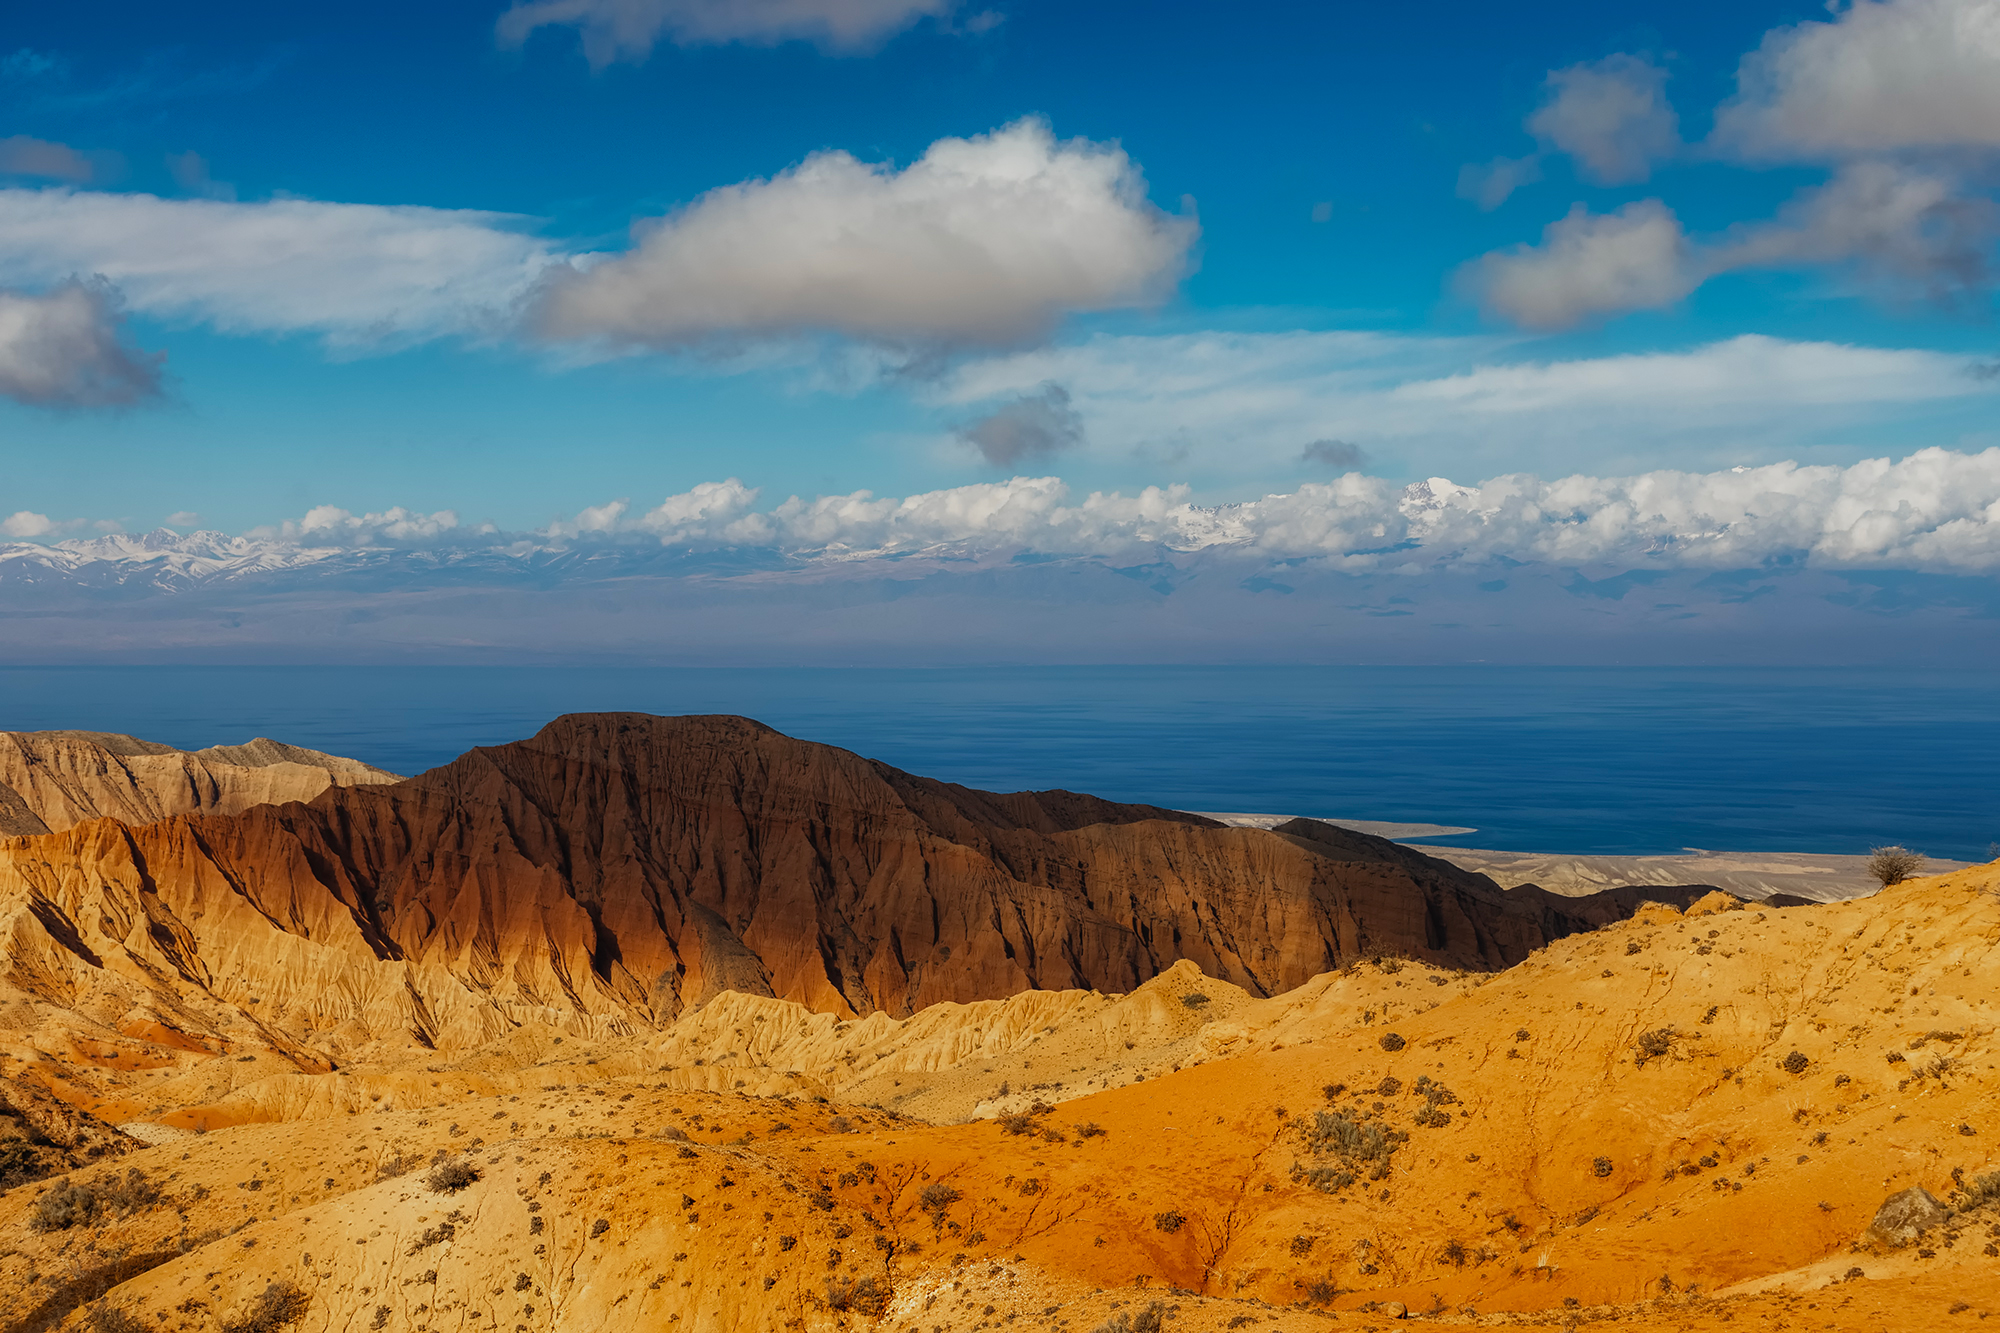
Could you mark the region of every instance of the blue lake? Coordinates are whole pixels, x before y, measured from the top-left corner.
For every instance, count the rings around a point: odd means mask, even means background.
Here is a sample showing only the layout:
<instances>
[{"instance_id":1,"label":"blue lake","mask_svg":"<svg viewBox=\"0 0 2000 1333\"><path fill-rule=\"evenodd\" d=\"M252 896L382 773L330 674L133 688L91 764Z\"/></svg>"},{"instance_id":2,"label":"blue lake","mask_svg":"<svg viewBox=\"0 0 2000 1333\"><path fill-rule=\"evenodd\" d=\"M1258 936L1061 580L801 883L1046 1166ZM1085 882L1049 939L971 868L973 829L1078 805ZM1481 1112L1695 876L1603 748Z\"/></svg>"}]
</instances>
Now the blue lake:
<instances>
[{"instance_id":1,"label":"blue lake","mask_svg":"<svg viewBox=\"0 0 2000 1333\"><path fill-rule=\"evenodd\" d=\"M520 739L563 711L740 712L799 737L843 746L912 771L993 790L1060 787L1181 808L1276 812L1476 826L1461 842L1500 849L1642 854L1683 848L1849 852L1898 841L1938 856L1983 860L2000 833L2000 673L1710 668L1508 668L1128 667L940 670L97 667L0 669L0 728L116 730L190 749L265 735L414 774L476 746Z\"/></svg>"}]
</instances>

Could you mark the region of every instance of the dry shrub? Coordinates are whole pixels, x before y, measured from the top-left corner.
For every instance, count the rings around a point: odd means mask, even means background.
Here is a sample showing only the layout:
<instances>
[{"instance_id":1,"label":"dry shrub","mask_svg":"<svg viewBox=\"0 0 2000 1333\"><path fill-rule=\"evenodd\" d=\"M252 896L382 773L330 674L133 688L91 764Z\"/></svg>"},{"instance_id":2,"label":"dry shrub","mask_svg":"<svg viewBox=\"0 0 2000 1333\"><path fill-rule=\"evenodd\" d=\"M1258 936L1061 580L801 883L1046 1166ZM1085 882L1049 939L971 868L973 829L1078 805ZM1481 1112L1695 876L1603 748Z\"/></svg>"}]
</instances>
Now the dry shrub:
<instances>
[{"instance_id":1,"label":"dry shrub","mask_svg":"<svg viewBox=\"0 0 2000 1333\"><path fill-rule=\"evenodd\" d=\"M428 1228L417 1237L413 1238L405 1252L405 1257L414 1256L422 1250L455 1239L456 1227L454 1220L446 1220L436 1226Z\"/></svg>"},{"instance_id":2,"label":"dry shrub","mask_svg":"<svg viewBox=\"0 0 2000 1333\"><path fill-rule=\"evenodd\" d=\"M300 1286L287 1281L274 1281L269 1284L246 1312L236 1318L222 1323L220 1333L272 1333L303 1318L310 1306L310 1297Z\"/></svg>"},{"instance_id":3,"label":"dry shrub","mask_svg":"<svg viewBox=\"0 0 2000 1333\"><path fill-rule=\"evenodd\" d=\"M1331 1278L1320 1278L1304 1285L1304 1297L1310 1304L1321 1305L1329 1304L1343 1293Z\"/></svg>"},{"instance_id":4,"label":"dry shrub","mask_svg":"<svg viewBox=\"0 0 2000 1333\"><path fill-rule=\"evenodd\" d=\"M1926 856L1899 845L1872 848L1867 865L1868 873L1886 887L1906 881L1917 873L1925 864Z\"/></svg>"},{"instance_id":5,"label":"dry shrub","mask_svg":"<svg viewBox=\"0 0 2000 1333\"><path fill-rule=\"evenodd\" d=\"M1650 1060L1665 1057L1670 1051L1675 1034L1673 1027L1669 1026L1642 1033L1634 1045L1635 1065L1642 1067Z\"/></svg>"},{"instance_id":6,"label":"dry shrub","mask_svg":"<svg viewBox=\"0 0 2000 1333\"><path fill-rule=\"evenodd\" d=\"M1377 1121L1356 1119L1344 1112L1317 1111L1311 1123L1300 1125L1307 1148L1316 1155L1334 1154L1340 1160L1337 1166L1294 1167L1293 1177L1329 1194L1352 1184L1365 1171L1370 1179L1380 1180L1388 1175L1390 1158L1408 1136Z\"/></svg>"},{"instance_id":7,"label":"dry shrub","mask_svg":"<svg viewBox=\"0 0 2000 1333\"><path fill-rule=\"evenodd\" d=\"M1961 1189L1961 1201L1957 1206L1957 1212L1969 1213L2000 1201L2000 1170L1975 1177Z\"/></svg>"},{"instance_id":8,"label":"dry shrub","mask_svg":"<svg viewBox=\"0 0 2000 1333\"><path fill-rule=\"evenodd\" d=\"M1171 1234L1178 1232L1187 1220L1180 1212L1172 1210L1154 1214L1153 1220L1156 1229L1164 1233Z\"/></svg>"},{"instance_id":9,"label":"dry shrub","mask_svg":"<svg viewBox=\"0 0 2000 1333\"><path fill-rule=\"evenodd\" d=\"M1162 1333L1168 1309L1164 1302L1154 1301L1134 1316L1123 1311L1098 1326L1091 1333Z\"/></svg>"},{"instance_id":10,"label":"dry shrub","mask_svg":"<svg viewBox=\"0 0 2000 1333\"><path fill-rule=\"evenodd\" d=\"M431 1191L439 1193L455 1193L478 1181L482 1174L466 1159L455 1159L438 1163L425 1177L425 1184Z\"/></svg>"},{"instance_id":11,"label":"dry shrub","mask_svg":"<svg viewBox=\"0 0 2000 1333\"><path fill-rule=\"evenodd\" d=\"M28 1215L29 1229L39 1232L66 1230L79 1225L94 1224L99 1218L115 1214L122 1216L153 1207L161 1201L162 1191L137 1168L130 1168L122 1177L114 1171L89 1182L62 1180L43 1192L36 1200Z\"/></svg>"},{"instance_id":12,"label":"dry shrub","mask_svg":"<svg viewBox=\"0 0 2000 1333\"><path fill-rule=\"evenodd\" d=\"M891 1291L871 1276L857 1279L828 1278L826 1304L833 1310L878 1317L886 1313L892 1295Z\"/></svg>"}]
</instances>

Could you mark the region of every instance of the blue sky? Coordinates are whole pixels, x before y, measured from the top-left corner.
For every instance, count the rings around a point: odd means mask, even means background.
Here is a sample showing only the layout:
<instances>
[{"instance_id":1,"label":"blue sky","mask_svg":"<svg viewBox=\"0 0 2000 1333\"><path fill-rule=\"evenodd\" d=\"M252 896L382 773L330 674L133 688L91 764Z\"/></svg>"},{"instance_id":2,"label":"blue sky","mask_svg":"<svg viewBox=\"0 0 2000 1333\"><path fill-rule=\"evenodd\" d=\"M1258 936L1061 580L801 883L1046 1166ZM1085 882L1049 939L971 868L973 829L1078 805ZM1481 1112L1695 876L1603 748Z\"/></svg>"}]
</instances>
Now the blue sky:
<instances>
[{"instance_id":1,"label":"blue sky","mask_svg":"<svg viewBox=\"0 0 2000 1333\"><path fill-rule=\"evenodd\" d=\"M1075 494L1182 484L1197 502L1242 501L1359 470L1394 482L1820 464L1999 444L1990 263L2000 114L1978 83L2000 79L2000 45L1938 36L2000 31L1993 0L1896 0L1832 14L1821 4L1311 6L841 0L550 0L505 23L505 3L319 6L75 4L15 11L0 38L0 282L35 339L14 370L0 349L0 510L15 536L50 540L118 527L273 528L315 509L450 511L458 523L527 531L624 498L636 514L698 484L738 476L771 504L789 495L906 495L1030 475L1060 475ZM1065 179L1034 198L909 184L933 144L1002 144ZM871 219L923 213L839 283L799 214L854 201ZM1870 97L1938 104L1890 138L1832 125L1814 96L1867 110ZM1739 95L1739 61L1773 39L1775 79L1717 136L1716 109ZM655 34L594 65L588 35L622 19ZM898 265L931 229L977 262ZM829 151L859 160L831 185L796 175ZM1474 197L1498 164L1524 181L1503 199ZM985 282L961 277L1027 237ZM1874 58L1881 88L1840 83ZM263 264L248 237L300 253ZM686 243L655 254L633 226ZM352 204L435 211L358 217ZM734 186L740 216L703 196Z\"/></svg>"}]
</instances>

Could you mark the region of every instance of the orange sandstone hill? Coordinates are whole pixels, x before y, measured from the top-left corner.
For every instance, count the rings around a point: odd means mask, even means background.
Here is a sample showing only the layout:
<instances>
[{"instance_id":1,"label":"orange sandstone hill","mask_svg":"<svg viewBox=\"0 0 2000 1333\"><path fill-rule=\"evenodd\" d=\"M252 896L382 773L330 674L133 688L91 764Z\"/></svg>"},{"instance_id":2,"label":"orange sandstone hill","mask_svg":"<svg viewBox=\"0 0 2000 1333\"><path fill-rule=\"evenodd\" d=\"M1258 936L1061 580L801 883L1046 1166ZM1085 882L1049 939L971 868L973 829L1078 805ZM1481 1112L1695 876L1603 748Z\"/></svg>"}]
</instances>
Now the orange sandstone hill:
<instances>
[{"instance_id":1,"label":"orange sandstone hill","mask_svg":"<svg viewBox=\"0 0 2000 1333\"><path fill-rule=\"evenodd\" d=\"M233 1081L262 1118L177 1136L153 1118L124 1125L155 1145L0 1193L0 1327L27 1333L244 1333L437 1330L964 1333L1378 1333L1404 1326L1707 1333L1972 1329L2000 1313L2000 1170L1994 1054L2000 867L1982 867L1835 904L1762 910L1717 894L1558 940L1502 973L1468 973L1390 959L1353 965L1263 1000L1180 964L1126 997L1026 997L850 1022L767 997L721 996L667 1032L558 1037L532 1026L468 1053L302 1074L261 1050L213 1054L110 1031L39 1067L89 1114L126 1115L111 1099L183 1105ZM925 1118L803 1090L748 1096L758 1059L818 1067L838 1082L890 1065L866 1097L930 1071L1051 1096L986 1119ZM1193 1063L1117 1073L1136 1045L1149 1058L1174 1048Z\"/></svg>"},{"instance_id":2,"label":"orange sandstone hill","mask_svg":"<svg viewBox=\"0 0 2000 1333\"><path fill-rule=\"evenodd\" d=\"M104 817L139 825L184 813L234 814L258 804L311 799L331 786L396 782L399 777L359 762L262 738L237 746L217 746L190 752L116 733L55 731L47 732L0 732L0 836L30 835L63 830L85 820Z\"/></svg>"},{"instance_id":3,"label":"orange sandstone hill","mask_svg":"<svg viewBox=\"0 0 2000 1333\"><path fill-rule=\"evenodd\" d=\"M524 742L479 750L401 783L328 787L312 800L133 826L104 819L0 845L0 946L11 985L63 1009L118 1014L125 1029L172 1032L199 1043L254 1041L312 1069L381 1049L469 1050L531 1023L582 1033L653 1028L726 991L788 999L833 1015L907 1014L937 1002L999 999L1030 990L1128 991L1182 960L1257 997L1280 994L1353 959L1392 954L1471 971L1507 967L1554 939L1627 915L1639 900L1632 889L1569 899L1492 882L1384 840L1301 820L1272 831L1223 827L1194 815L1058 791L996 795L927 779L734 717L565 716Z\"/></svg>"}]
</instances>

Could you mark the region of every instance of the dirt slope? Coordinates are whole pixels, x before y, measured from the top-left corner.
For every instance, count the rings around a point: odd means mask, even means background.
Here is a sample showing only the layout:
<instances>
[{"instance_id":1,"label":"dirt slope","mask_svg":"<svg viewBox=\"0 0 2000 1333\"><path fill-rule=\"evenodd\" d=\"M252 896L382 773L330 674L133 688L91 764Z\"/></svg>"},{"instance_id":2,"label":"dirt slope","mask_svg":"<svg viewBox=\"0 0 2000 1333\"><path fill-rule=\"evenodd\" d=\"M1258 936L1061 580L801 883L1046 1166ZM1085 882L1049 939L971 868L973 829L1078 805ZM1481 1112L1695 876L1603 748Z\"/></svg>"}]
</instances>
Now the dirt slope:
<instances>
[{"instance_id":1,"label":"dirt slope","mask_svg":"<svg viewBox=\"0 0 2000 1333\"><path fill-rule=\"evenodd\" d=\"M879 1329L1137 1330L1388 1328L1393 1302L1441 1323L1556 1329L1940 1329L2000 1313L2000 1120L1994 1120L2000 867L1981 867L1839 904L1748 910L1722 895L1559 940L1499 975L1363 963L1268 1000L1178 967L1129 996L1054 995L849 1022L763 997L724 996L665 1031L583 1037L515 1032L457 1060L251 1077L295 1089L262 1099L268 1119L180 1137L120 1158L115 1189L106 1166L69 1175L107 1200L92 1221L34 1231L49 1183L0 1194L0 1327L83 1326L98 1308L124 1311L146 1329L244 1328L271 1286L298 1306L298 1329ZM895 1086L850 1058L921 1076L949 1071L1063 1084L1060 1102L962 1123L937 1123L841 1101ZM259 1064L110 1037L70 1057L70 1095L150 1059L191 1097L201 1071ZM1956 1210L1903 1249L1864 1236L1885 1197L1920 1185ZM432 1189L423 1171L441 1153L480 1173L458 1191ZM1133 1077L1131 1058L1178 1048L1200 1059ZM297 1086L369 1088L338 1114Z\"/></svg>"},{"instance_id":2,"label":"dirt slope","mask_svg":"<svg viewBox=\"0 0 2000 1333\"><path fill-rule=\"evenodd\" d=\"M135 826L189 813L235 814L259 804L312 799L329 787L396 782L399 777L360 762L260 738L245 745L216 747L190 752L120 734L70 731L0 732L0 836L32 835L67 829L86 820L110 817Z\"/></svg>"}]
</instances>

